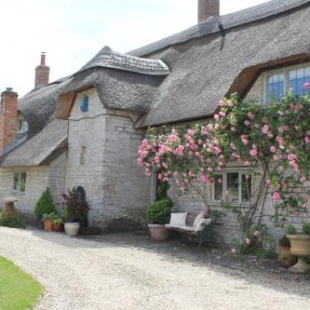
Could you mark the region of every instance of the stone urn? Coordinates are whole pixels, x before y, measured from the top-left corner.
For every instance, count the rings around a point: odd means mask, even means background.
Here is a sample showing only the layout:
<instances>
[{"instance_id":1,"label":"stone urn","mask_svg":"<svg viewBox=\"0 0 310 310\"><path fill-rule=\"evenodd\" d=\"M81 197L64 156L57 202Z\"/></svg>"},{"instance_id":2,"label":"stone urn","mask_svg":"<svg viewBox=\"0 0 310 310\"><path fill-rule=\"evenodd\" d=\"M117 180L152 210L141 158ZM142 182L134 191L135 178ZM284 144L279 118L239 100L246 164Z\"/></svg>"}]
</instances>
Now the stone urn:
<instances>
[{"instance_id":1,"label":"stone urn","mask_svg":"<svg viewBox=\"0 0 310 310\"><path fill-rule=\"evenodd\" d=\"M80 223L78 222L66 222L64 225L65 233L69 236L76 236L78 233L80 227Z\"/></svg>"},{"instance_id":2,"label":"stone urn","mask_svg":"<svg viewBox=\"0 0 310 310\"><path fill-rule=\"evenodd\" d=\"M166 241L168 237L168 233L166 227L165 229L164 225L158 224L148 224L149 231L151 240L154 241Z\"/></svg>"},{"instance_id":3,"label":"stone urn","mask_svg":"<svg viewBox=\"0 0 310 310\"><path fill-rule=\"evenodd\" d=\"M298 260L296 264L289 268L290 271L294 273L304 273L310 270L310 266L306 263L305 258L306 257L310 255L310 236L302 234L288 234L287 237L289 238L291 245L290 252L298 258Z\"/></svg>"}]
</instances>

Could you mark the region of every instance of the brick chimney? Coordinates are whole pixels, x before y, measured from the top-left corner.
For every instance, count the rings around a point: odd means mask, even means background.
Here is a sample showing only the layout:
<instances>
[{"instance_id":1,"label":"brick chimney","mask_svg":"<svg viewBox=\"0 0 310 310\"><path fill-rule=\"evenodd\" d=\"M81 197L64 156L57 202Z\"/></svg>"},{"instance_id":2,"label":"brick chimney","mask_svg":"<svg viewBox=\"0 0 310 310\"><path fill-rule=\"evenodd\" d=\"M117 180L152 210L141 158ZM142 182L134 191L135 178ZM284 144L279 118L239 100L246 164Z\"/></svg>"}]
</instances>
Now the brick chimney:
<instances>
[{"instance_id":1,"label":"brick chimney","mask_svg":"<svg viewBox=\"0 0 310 310\"><path fill-rule=\"evenodd\" d=\"M202 22L206 20L211 17L215 16L219 16L220 10L220 0L198 0L198 23Z\"/></svg>"},{"instance_id":2,"label":"brick chimney","mask_svg":"<svg viewBox=\"0 0 310 310\"><path fill-rule=\"evenodd\" d=\"M47 85L49 82L49 73L50 69L49 67L45 65L46 57L45 52L42 52L41 55L41 61L40 65L36 67L35 72L35 87L37 87L43 85Z\"/></svg>"},{"instance_id":3,"label":"brick chimney","mask_svg":"<svg viewBox=\"0 0 310 310\"><path fill-rule=\"evenodd\" d=\"M18 94L11 89L13 88L8 88L3 92L1 94L1 99L0 122L0 155L2 155L4 148L12 143L16 136L17 126L17 114Z\"/></svg>"}]
</instances>

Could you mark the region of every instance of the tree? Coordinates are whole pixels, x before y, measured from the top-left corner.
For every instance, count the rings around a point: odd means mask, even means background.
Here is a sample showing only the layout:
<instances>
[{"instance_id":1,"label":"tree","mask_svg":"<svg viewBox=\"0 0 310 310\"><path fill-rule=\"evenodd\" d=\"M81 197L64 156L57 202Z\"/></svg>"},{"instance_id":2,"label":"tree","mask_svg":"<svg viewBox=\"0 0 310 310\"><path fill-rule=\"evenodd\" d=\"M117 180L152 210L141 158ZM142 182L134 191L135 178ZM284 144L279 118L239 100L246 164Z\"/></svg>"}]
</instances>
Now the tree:
<instances>
[{"instance_id":1,"label":"tree","mask_svg":"<svg viewBox=\"0 0 310 310\"><path fill-rule=\"evenodd\" d=\"M235 93L228 99L220 100L218 111L214 116L214 120L185 128L172 128L164 133L154 128L149 129L139 148L138 164L144 168L146 175L150 175L153 168L158 170L158 178L165 182L169 182L173 176L182 190L186 191L190 185L199 182L211 185L220 180L217 174L235 162L247 168L249 177L256 181L255 187L250 188L249 198L237 207L230 204L227 198L230 193L226 193L227 197L223 201L223 205L236 212L246 239L247 231L255 225L260 226L268 196L271 195L274 205L274 212L271 216L276 226L284 226L289 216L297 216L308 209L310 197L305 185L309 182L310 160L310 94L297 97L289 92L278 102L265 106L255 103L243 103ZM310 89L310 84L305 82L304 87Z\"/></svg>"}]
</instances>

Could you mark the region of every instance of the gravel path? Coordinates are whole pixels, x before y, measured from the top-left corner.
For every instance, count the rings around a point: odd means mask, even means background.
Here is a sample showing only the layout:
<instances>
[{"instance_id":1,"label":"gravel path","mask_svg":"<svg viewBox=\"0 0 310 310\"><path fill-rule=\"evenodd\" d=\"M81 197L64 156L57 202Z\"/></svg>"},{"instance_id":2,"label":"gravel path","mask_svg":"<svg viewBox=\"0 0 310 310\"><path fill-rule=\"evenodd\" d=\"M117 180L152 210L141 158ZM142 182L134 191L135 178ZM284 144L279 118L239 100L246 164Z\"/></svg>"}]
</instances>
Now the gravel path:
<instances>
[{"instance_id":1,"label":"gravel path","mask_svg":"<svg viewBox=\"0 0 310 310\"><path fill-rule=\"evenodd\" d=\"M61 233L51 233L35 230L18 230L0 227L0 254L11 260L37 278L45 287L45 292L35 310L47 310L56 309L60 310L115 309L195 309L239 309L306 309L310 307L310 285L308 281L291 281L260 277L260 273L247 272L243 270L217 266L207 261L207 257L197 256L197 249L195 254L191 254L191 248L178 246L177 243L154 244L145 236L129 234L115 234L84 238L71 238Z\"/></svg>"}]
</instances>

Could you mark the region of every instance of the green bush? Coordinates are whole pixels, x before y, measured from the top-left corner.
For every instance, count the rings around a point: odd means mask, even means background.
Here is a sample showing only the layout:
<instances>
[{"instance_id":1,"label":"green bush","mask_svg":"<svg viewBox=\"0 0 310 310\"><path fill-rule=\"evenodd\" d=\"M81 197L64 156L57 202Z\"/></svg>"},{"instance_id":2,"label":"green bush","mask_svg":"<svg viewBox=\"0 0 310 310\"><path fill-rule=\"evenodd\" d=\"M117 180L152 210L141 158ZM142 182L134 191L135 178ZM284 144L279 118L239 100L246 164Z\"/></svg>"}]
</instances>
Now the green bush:
<instances>
[{"instance_id":1,"label":"green bush","mask_svg":"<svg viewBox=\"0 0 310 310\"><path fill-rule=\"evenodd\" d=\"M291 245L290 246L290 241L286 235L283 235L279 240L279 245L285 247L290 247Z\"/></svg>"},{"instance_id":2,"label":"green bush","mask_svg":"<svg viewBox=\"0 0 310 310\"><path fill-rule=\"evenodd\" d=\"M302 227L302 230L305 235L310 235L310 223L304 223Z\"/></svg>"},{"instance_id":3,"label":"green bush","mask_svg":"<svg viewBox=\"0 0 310 310\"><path fill-rule=\"evenodd\" d=\"M52 196L48 187L46 187L46 188L41 195L36 204L35 209L35 215L38 216L43 216L43 214L47 213L51 213L56 212L56 210L55 205L54 205Z\"/></svg>"},{"instance_id":4,"label":"green bush","mask_svg":"<svg viewBox=\"0 0 310 310\"><path fill-rule=\"evenodd\" d=\"M23 221L20 217L11 217L3 215L0 214L0 226L2 226L14 228L25 228L25 225Z\"/></svg>"},{"instance_id":5,"label":"green bush","mask_svg":"<svg viewBox=\"0 0 310 310\"><path fill-rule=\"evenodd\" d=\"M165 224L169 223L170 219L171 209L173 205L173 204L172 200L168 197L164 198L164 199L156 201L150 203L147 210L147 216L151 223L154 224Z\"/></svg>"}]
</instances>

